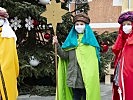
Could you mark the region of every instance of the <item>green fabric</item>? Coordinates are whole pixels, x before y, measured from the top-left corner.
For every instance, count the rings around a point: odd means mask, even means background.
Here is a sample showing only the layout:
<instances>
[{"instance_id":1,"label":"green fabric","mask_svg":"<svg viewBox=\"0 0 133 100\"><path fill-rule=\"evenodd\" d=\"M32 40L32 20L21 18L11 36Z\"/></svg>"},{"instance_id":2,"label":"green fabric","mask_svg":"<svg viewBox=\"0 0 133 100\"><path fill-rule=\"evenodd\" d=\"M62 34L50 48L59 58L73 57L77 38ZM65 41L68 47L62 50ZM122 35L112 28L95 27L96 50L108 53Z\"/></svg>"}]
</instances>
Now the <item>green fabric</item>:
<instances>
[{"instance_id":1,"label":"green fabric","mask_svg":"<svg viewBox=\"0 0 133 100\"><path fill-rule=\"evenodd\" d=\"M83 43L79 43L78 48L77 46L76 51L77 59L81 69L84 82L86 90L86 100L101 100L100 93L100 87L98 66L98 60L96 55L96 51L95 47L82 44ZM68 86L67 88L66 79L66 73L67 69L68 61L64 60L60 58L59 57L58 73L58 90L59 100L72 100L72 93L70 88Z\"/></svg>"},{"instance_id":2,"label":"green fabric","mask_svg":"<svg viewBox=\"0 0 133 100\"><path fill-rule=\"evenodd\" d=\"M86 23L85 28L85 32L81 42L86 45L90 45L96 48L96 53L99 60L100 62L100 52L99 54L100 50L100 47L96 38L94 34L94 33L88 23L87 25ZM78 46L77 37L78 39L77 34L78 34L74 27L74 24L70 31L67 37L62 46L63 49L72 48L76 48Z\"/></svg>"},{"instance_id":3,"label":"green fabric","mask_svg":"<svg viewBox=\"0 0 133 100\"><path fill-rule=\"evenodd\" d=\"M67 86L66 81L66 73L68 62L69 61L65 60L59 58L58 69L58 94L59 100L72 100L72 93L71 89Z\"/></svg>"},{"instance_id":4,"label":"green fabric","mask_svg":"<svg viewBox=\"0 0 133 100\"><path fill-rule=\"evenodd\" d=\"M81 43L80 43L76 50L76 53L78 62L81 69L82 74L84 83L85 84L86 92L86 100L101 100L100 95L100 85L99 76L98 61L96 54L96 51L94 47L86 45L84 45Z\"/></svg>"}]
</instances>

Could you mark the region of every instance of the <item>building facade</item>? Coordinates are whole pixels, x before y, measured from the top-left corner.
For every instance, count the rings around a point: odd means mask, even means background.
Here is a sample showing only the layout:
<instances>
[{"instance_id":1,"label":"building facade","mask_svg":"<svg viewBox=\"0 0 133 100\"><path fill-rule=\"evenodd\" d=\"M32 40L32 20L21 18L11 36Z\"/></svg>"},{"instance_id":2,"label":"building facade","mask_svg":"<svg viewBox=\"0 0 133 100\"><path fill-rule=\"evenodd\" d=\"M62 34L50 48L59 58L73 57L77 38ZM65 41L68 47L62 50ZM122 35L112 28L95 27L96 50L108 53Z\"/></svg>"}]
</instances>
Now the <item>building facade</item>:
<instances>
[{"instance_id":1,"label":"building facade","mask_svg":"<svg viewBox=\"0 0 133 100\"><path fill-rule=\"evenodd\" d=\"M117 21L120 14L125 10L129 10L130 7L130 10L133 10L133 0L79 0L80 2L85 3L87 2L89 4L90 10L89 9L88 14L91 20L90 26L92 27L94 31L96 31L100 34L106 31L112 32L117 31L118 31L119 26L118 21ZM75 2L75 0L71 0L69 6L69 10L72 11L74 10L76 6L75 5L76 0Z\"/></svg>"}]
</instances>

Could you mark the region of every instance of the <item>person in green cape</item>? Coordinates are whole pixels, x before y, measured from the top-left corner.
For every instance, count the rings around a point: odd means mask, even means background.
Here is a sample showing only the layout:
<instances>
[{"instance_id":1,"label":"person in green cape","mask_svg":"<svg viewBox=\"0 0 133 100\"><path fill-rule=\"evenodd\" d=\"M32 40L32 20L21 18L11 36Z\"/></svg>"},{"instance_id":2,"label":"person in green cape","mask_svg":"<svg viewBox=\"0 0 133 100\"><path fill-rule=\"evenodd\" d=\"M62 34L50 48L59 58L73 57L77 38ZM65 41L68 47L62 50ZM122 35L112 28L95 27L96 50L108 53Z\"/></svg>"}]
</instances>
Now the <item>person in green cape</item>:
<instances>
[{"instance_id":1,"label":"person in green cape","mask_svg":"<svg viewBox=\"0 0 133 100\"><path fill-rule=\"evenodd\" d=\"M89 16L83 13L78 13L80 14L76 14L73 19L73 26L70 31L66 39L62 45L61 47L60 44L58 42L57 36L53 36L53 44L57 44L57 54L59 55L58 70L58 96L59 100L101 100L100 93L99 71L99 63L100 57L99 55L100 47L90 26L89 25L90 21Z\"/></svg>"}]
</instances>

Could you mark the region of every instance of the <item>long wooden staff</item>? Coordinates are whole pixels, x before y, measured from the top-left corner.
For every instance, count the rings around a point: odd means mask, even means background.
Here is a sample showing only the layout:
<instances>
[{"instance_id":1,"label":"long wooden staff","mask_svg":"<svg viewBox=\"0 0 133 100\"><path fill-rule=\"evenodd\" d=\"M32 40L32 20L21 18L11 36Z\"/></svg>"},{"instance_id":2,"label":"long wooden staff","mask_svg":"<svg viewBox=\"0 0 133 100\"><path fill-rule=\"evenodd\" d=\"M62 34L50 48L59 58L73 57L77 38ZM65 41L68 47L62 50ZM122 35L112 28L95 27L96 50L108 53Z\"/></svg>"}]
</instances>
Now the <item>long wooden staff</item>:
<instances>
[{"instance_id":1,"label":"long wooden staff","mask_svg":"<svg viewBox=\"0 0 133 100\"><path fill-rule=\"evenodd\" d=\"M0 67L0 73L2 84L5 96L6 100L8 100L7 92L4 79L3 74L1 68L1 64Z\"/></svg>"},{"instance_id":2,"label":"long wooden staff","mask_svg":"<svg viewBox=\"0 0 133 100\"><path fill-rule=\"evenodd\" d=\"M56 92L57 100L59 100L58 91L58 67L57 54L57 44L55 42L54 46L55 52L55 61L56 73ZM56 37L56 32L54 32L55 34Z\"/></svg>"},{"instance_id":3,"label":"long wooden staff","mask_svg":"<svg viewBox=\"0 0 133 100\"><path fill-rule=\"evenodd\" d=\"M57 23L63 22L62 21L62 17L66 12L67 14L67 11L61 8L61 3L56 3L56 0L52 0L51 3L51 5L46 5L46 9L48 9L43 13L40 15L43 16L47 18L48 23L52 23L52 25L54 30L54 34L56 37L56 29ZM57 44L55 44L55 60L56 74L56 94L57 98L55 99L59 100L59 96L58 93L59 95L58 90L58 75L57 60Z\"/></svg>"}]
</instances>

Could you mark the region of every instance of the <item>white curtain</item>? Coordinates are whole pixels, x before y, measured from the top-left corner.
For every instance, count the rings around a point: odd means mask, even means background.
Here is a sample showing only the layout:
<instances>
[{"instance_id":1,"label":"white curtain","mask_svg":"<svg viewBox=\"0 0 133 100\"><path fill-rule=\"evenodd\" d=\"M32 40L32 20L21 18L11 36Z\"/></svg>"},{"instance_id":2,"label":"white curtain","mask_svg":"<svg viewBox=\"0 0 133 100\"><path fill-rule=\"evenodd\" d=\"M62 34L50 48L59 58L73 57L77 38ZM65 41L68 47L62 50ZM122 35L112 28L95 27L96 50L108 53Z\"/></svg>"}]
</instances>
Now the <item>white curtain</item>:
<instances>
[{"instance_id":1,"label":"white curtain","mask_svg":"<svg viewBox=\"0 0 133 100\"><path fill-rule=\"evenodd\" d=\"M113 0L113 6L122 6L122 0Z\"/></svg>"}]
</instances>

